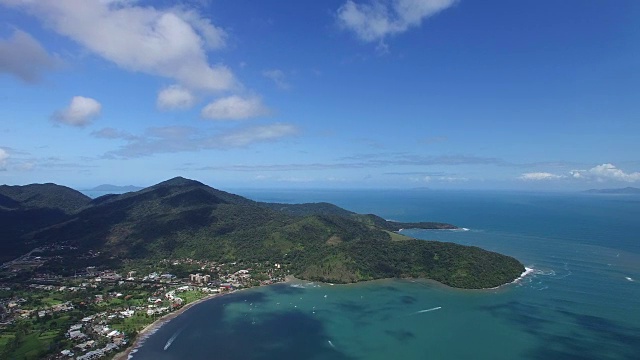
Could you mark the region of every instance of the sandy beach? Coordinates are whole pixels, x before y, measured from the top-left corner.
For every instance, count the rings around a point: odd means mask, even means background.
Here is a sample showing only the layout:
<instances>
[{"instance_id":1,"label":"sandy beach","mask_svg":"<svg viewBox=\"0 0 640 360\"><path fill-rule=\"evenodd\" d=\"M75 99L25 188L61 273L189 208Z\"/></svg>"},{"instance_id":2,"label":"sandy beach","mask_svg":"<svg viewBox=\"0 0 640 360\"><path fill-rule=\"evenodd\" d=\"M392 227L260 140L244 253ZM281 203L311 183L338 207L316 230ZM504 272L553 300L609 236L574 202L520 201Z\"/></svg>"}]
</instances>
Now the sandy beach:
<instances>
[{"instance_id":1,"label":"sandy beach","mask_svg":"<svg viewBox=\"0 0 640 360\"><path fill-rule=\"evenodd\" d=\"M135 341L124 350L114 356L113 360L126 360L133 349L139 346L154 330L158 329L167 322L178 316L194 306L205 301L228 294L234 293L235 291L231 292L211 294L193 302L188 304L177 310L165 315L148 325L139 332Z\"/></svg>"},{"instance_id":2,"label":"sandy beach","mask_svg":"<svg viewBox=\"0 0 640 360\"><path fill-rule=\"evenodd\" d=\"M211 294L191 303L188 304L177 310L165 315L148 325L139 332L136 340L125 349L113 357L114 360L126 360L134 349L135 349L149 336L155 331L174 318L180 315L192 307L203 302L219 297L235 293L252 288L245 288L228 292ZM288 283L297 280L294 276L288 275L285 279L284 283ZM272 285L282 283L282 282L271 284ZM266 287L270 285L262 285Z\"/></svg>"},{"instance_id":3,"label":"sandy beach","mask_svg":"<svg viewBox=\"0 0 640 360\"><path fill-rule=\"evenodd\" d=\"M141 330L133 343L125 349L114 356L113 360L126 360L134 349L141 345L148 336L174 318L180 315L192 307L203 302L219 297L245 290L252 288L243 288L245 289L236 290L229 292L212 294L204 297L203 298L188 304L178 310L172 312L161 317ZM512 282L492 288L482 289L462 289L454 288L431 279L421 279L419 280L432 283L449 289L466 291L491 290L495 290L503 287L507 285L516 283L534 270L526 267L524 272L519 277ZM307 280L302 280L297 278L292 275L287 275L284 282L275 283L270 285L282 283L288 283L307 282ZM390 280L388 279L377 279L365 282ZM342 285L353 285L359 283L352 283L350 284L339 284ZM329 286L334 284L325 283Z\"/></svg>"}]
</instances>

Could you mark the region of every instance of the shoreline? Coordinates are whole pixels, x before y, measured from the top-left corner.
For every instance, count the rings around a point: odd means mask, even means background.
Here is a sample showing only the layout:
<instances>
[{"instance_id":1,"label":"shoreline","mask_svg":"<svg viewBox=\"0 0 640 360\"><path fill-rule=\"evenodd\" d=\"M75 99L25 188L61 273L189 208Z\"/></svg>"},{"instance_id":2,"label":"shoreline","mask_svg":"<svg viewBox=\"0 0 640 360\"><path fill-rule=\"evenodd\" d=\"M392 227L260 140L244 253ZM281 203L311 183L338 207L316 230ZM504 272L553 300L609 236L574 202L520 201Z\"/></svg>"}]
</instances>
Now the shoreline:
<instances>
[{"instance_id":1,"label":"shoreline","mask_svg":"<svg viewBox=\"0 0 640 360\"><path fill-rule=\"evenodd\" d=\"M508 285L515 284L534 271L534 268L525 267L525 271L517 278L511 282L500 285L492 288L470 289L464 289L452 287L432 279L424 278L383 278L344 284L337 284L306 280L297 278L292 275L285 276L285 280L281 282L236 290L231 292L211 294L186 305L179 309L163 316L146 326L141 330L133 343L118 353L114 354L113 360L127 360L132 352L142 345L145 340L166 323L190 309L191 307L209 300L247 290L266 286L270 286L278 284L287 284L301 282L314 282L329 285L335 285L339 286L359 284L375 281L390 280L415 280L417 279L427 281L451 290L474 291L494 290L499 289Z\"/></svg>"},{"instance_id":2,"label":"shoreline","mask_svg":"<svg viewBox=\"0 0 640 360\"><path fill-rule=\"evenodd\" d=\"M260 287L292 282L299 279L287 274L284 281L267 285L263 285L240 289L229 292L211 294L186 305L179 309L170 313L166 314L144 327L138 334L133 342L123 350L115 354L112 359L115 360L127 360L134 350L143 344L147 337L152 335L165 324L188 310L194 306L209 300L247 290Z\"/></svg>"},{"instance_id":3,"label":"shoreline","mask_svg":"<svg viewBox=\"0 0 640 360\"><path fill-rule=\"evenodd\" d=\"M495 287L490 288L478 289L481 290L493 290L498 289L505 286L515 284L517 283L530 274L534 272L534 268L530 268L525 266L525 271L517 278L511 282L500 285Z\"/></svg>"},{"instance_id":4,"label":"shoreline","mask_svg":"<svg viewBox=\"0 0 640 360\"><path fill-rule=\"evenodd\" d=\"M146 326L139 332L135 340L130 345L120 352L114 355L113 360L126 360L134 349L140 346L146 338L154 333L158 329L171 320L180 315L192 307L207 300L226 295L224 294L217 293L208 295L200 299L188 304L177 310L164 315Z\"/></svg>"},{"instance_id":5,"label":"shoreline","mask_svg":"<svg viewBox=\"0 0 640 360\"><path fill-rule=\"evenodd\" d=\"M490 288L462 288L451 286L430 278L416 277L397 277L381 278L345 283L332 283L315 280L310 280L300 279L288 274L284 283L299 282L309 282L322 284L332 286L350 286L378 281L393 280L404 280L413 282L418 281L422 281L427 282L445 289L457 291L469 291L473 292L478 291L495 290L517 283L535 270L534 268L524 267L525 271L520 274L517 278L512 281Z\"/></svg>"}]
</instances>

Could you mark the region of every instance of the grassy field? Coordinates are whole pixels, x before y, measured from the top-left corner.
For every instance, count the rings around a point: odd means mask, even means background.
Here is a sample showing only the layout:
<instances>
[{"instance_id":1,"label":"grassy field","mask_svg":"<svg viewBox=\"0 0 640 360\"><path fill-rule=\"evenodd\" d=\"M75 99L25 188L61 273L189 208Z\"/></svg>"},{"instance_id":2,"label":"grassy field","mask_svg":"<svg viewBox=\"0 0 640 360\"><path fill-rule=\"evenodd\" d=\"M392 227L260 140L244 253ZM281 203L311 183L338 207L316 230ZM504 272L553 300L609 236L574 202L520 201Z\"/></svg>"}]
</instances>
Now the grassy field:
<instances>
[{"instance_id":1,"label":"grassy field","mask_svg":"<svg viewBox=\"0 0 640 360\"><path fill-rule=\"evenodd\" d=\"M391 236L391 240L394 241L403 241L411 239L410 237L394 232L388 231L384 231L386 232Z\"/></svg>"},{"instance_id":2,"label":"grassy field","mask_svg":"<svg viewBox=\"0 0 640 360\"><path fill-rule=\"evenodd\" d=\"M13 333L8 333L10 332L6 333L0 334L0 349L4 348L5 346L15 338L15 334Z\"/></svg>"},{"instance_id":3,"label":"grassy field","mask_svg":"<svg viewBox=\"0 0 640 360\"><path fill-rule=\"evenodd\" d=\"M39 359L41 353L48 350L52 338L47 338L41 339L39 333L35 332L25 336L22 342L13 354L16 359Z\"/></svg>"},{"instance_id":4,"label":"grassy field","mask_svg":"<svg viewBox=\"0 0 640 360\"><path fill-rule=\"evenodd\" d=\"M154 321L158 317L150 317L145 314L141 312L137 312L136 314L131 317L124 319L122 323L110 325L112 329L118 330L122 332L130 332L134 331L138 332L146 326Z\"/></svg>"},{"instance_id":5,"label":"grassy field","mask_svg":"<svg viewBox=\"0 0 640 360\"><path fill-rule=\"evenodd\" d=\"M195 291L188 291L176 294L176 296L177 296L183 299L183 304L187 304L198 300L206 296L207 296L207 294L197 290L193 290Z\"/></svg>"}]
</instances>

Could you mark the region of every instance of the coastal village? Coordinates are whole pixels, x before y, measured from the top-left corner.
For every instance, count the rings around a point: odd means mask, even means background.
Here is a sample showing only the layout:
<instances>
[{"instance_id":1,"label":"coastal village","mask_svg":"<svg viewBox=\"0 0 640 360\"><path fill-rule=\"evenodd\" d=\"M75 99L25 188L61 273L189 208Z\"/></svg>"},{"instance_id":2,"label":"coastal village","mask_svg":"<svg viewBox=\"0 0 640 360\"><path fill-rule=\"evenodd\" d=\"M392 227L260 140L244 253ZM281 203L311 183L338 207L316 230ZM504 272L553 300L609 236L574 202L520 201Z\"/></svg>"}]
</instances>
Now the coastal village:
<instances>
[{"instance_id":1,"label":"coastal village","mask_svg":"<svg viewBox=\"0 0 640 360\"><path fill-rule=\"evenodd\" d=\"M185 258L161 261L156 264L136 265L136 270L118 271L90 266L80 273L65 277L37 271L46 260L32 253L6 264L1 269L3 279L0 283L0 359L108 359L127 348L144 328L161 318L201 299L241 289L285 281L286 265L275 263L244 263L240 261L222 263ZM18 280L26 273L33 274L27 279Z\"/></svg>"}]
</instances>

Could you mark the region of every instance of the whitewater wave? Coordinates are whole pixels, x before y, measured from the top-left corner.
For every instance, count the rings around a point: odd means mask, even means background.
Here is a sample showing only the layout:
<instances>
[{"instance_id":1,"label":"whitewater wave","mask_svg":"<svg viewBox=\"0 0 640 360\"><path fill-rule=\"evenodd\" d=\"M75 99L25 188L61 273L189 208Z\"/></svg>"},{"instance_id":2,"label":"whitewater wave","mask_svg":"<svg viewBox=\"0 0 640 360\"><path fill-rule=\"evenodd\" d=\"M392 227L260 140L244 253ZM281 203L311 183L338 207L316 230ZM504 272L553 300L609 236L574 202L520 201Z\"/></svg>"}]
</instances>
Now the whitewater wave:
<instances>
[{"instance_id":1,"label":"whitewater wave","mask_svg":"<svg viewBox=\"0 0 640 360\"><path fill-rule=\"evenodd\" d=\"M549 276L556 276L556 272L555 271L551 269L547 270L533 269L533 273L534 275Z\"/></svg>"},{"instance_id":2,"label":"whitewater wave","mask_svg":"<svg viewBox=\"0 0 640 360\"><path fill-rule=\"evenodd\" d=\"M531 267L525 267L525 271L517 278L511 283L518 283L530 274L536 274L537 270Z\"/></svg>"},{"instance_id":3,"label":"whitewater wave","mask_svg":"<svg viewBox=\"0 0 640 360\"><path fill-rule=\"evenodd\" d=\"M133 358L133 354L134 354L139 351L137 350L143 346L148 338L157 332L164 323L164 322L157 325L153 328L141 335L139 339L136 343L136 345L129 354L127 358L129 360Z\"/></svg>"},{"instance_id":4,"label":"whitewater wave","mask_svg":"<svg viewBox=\"0 0 640 360\"><path fill-rule=\"evenodd\" d=\"M631 282L634 282L635 280L633 278L629 277L625 277L625 279Z\"/></svg>"},{"instance_id":5,"label":"whitewater wave","mask_svg":"<svg viewBox=\"0 0 640 360\"><path fill-rule=\"evenodd\" d=\"M532 266L530 267L525 267L525 271L522 275L512 282L520 286L528 286L535 290L546 290L548 287L545 278L551 278L555 280L560 280L572 275L572 271L569 269L567 264L565 263L564 269L557 273L556 270L550 269L538 269Z\"/></svg>"},{"instance_id":6,"label":"whitewater wave","mask_svg":"<svg viewBox=\"0 0 640 360\"><path fill-rule=\"evenodd\" d=\"M322 287L318 284L313 283L315 282L311 282L307 283L299 283L291 284L288 286L295 288L305 289L309 288L313 288Z\"/></svg>"}]
</instances>

